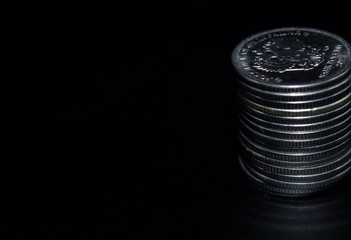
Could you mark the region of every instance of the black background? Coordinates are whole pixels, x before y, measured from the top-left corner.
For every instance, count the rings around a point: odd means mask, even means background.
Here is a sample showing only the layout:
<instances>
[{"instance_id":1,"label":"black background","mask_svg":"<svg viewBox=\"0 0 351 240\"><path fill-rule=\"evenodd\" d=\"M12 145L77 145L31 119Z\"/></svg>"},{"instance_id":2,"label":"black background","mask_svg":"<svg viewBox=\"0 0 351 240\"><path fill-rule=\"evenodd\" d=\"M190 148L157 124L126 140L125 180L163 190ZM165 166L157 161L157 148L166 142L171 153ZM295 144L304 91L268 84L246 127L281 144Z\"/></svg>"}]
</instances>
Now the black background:
<instances>
[{"instance_id":1,"label":"black background","mask_svg":"<svg viewBox=\"0 0 351 240\"><path fill-rule=\"evenodd\" d=\"M5 221L3 234L8 234L14 239L28 239L31 235L38 239L288 239L350 239L351 228L351 180L350 175L332 189L306 199L280 199L258 190L249 183L237 164L236 120L233 114L236 108L235 91L230 55L236 44L250 34L276 27L294 26L315 27L336 33L351 42L350 23L347 6L334 1L325 3L288 2L274 3L239 2L221 3L195 0L182 3L131 2L126 4L98 1L51 1L15 3L6 22L11 32L5 36L10 41L12 56L8 60L11 76L1 80L4 126L1 135L1 170L4 177L2 191L2 216Z\"/></svg>"}]
</instances>

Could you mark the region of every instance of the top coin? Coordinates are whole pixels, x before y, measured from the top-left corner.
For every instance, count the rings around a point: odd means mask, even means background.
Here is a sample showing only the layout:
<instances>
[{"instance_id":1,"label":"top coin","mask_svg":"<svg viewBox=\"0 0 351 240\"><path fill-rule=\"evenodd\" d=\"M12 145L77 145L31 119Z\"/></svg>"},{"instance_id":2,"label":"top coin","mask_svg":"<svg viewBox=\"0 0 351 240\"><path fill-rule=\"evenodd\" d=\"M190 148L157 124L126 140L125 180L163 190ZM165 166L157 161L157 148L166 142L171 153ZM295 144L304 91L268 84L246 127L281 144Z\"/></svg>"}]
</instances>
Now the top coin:
<instances>
[{"instance_id":1,"label":"top coin","mask_svg":"<svg viewBox=\"0 0 351 240\"><path fill-rule=\"evenodd\" d=\"M232 53L232 62L236 70L244 81L255 86L266 87L269 89L284 89L288 91L303 89L307 91L327 87L347 75L351 67L351 47L345 40L334 34L320 30L308 28L280 28L259 33L251 36L239 43Z\"/></svg>"}]
</instances>

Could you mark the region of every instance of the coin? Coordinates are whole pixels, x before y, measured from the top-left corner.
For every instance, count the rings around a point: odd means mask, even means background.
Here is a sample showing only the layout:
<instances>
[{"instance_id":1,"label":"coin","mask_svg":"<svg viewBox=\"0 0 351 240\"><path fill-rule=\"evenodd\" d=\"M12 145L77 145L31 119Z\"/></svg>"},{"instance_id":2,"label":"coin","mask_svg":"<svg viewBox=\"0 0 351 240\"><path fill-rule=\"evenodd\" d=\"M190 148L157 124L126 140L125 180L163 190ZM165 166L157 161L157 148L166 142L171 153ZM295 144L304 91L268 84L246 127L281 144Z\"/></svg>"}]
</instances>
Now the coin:
<instances>
[{"instance_id":1,"label":"coin","mask_svg":"<svg viewBox=\"0 0 351 240\"><path fill-rule=\"evenodd\" d=\"M282 98L278 101L276 100L272 100L269 96L257 95L252 94L246 91L240 91L239 89L238 93L240 96L249 100L252 102L265 106L273 108L296 109L312 108L319 107L326 105L331 102L334 102L339 100L347 96L347 95L350 91L351 87L349 86L345 87L338 92L325 97L312 100L296 101L298 100L290 101L286 100Z\"/></svg>"},{"instance_id":2,"label":"coin","mask_svg":"<svg viewBox=\"0 0 351 240\"><path fill-rule=\"evenodd\" d=\"M273 129L269 129L258 125L252 122L243 116L239 116L239 119L242 125L242 129L249 133L254 134L260 137L272 139L272 141L278 141L278 145L283 144L279 141L287 141L293 143L298 142L316 142L314 143L323 142L329 142L338 138L351 131L351 117L348 118L341 122L334 125L334 126L322 129L305 131L284 131Z\"/></svg>"},{"instance_id":3,"label":"coin","mask_svg":"<svg viewBox=\"0 0 351 240\"><path fill-rule=\"evenodd\" d=\"M325 167L321 168L315 168L305 169L303 172L301 171L297 174L296 170L293 175L292 172L293 171L284 173L280 172L276 172L270 171L265 168L261 167L257 165L251 165L249 161L247 162L254 170L263 175L273 179L286 182L301 183L314 182L328 179L332 177L337 175L345 170L350 167L350 160L349 162L350 155L348 155L343 158Z\"/></svg>"},{"instance_id":4,"label":"coin","mask_svg":"<svg viewBox=\"0 0 351 240\"><path fill-rule=\"evenodd\" d=\"M278 162L278 161L295 162L307 162L314 161L318 159L322 159L334 156L350 146L350 138L346 138L345 141L341 142L337 145L323 150L317 151L308 151L304 148L302 148L290 151L284 151L283 149L279 150L267 147L252 141L248 139L241 131L239 135L239 140L246 150L249 150L249 154L253 154L257 153L264 158L273 159Z\"/></svg>"},{"instance_id":5,"label":"coin","mask_svg":"<svg viewBox=\"0 0 351 240\"><path fill-rule=\"evenodd\" d=\"M266 191L275 195L291 197L296 197L305 196L316 192L321 191L333 185L350 171L350 169L345 170L344 172L335 177L328 181L325 181L320 184L311 185L308 187L297 188L293 186L297 184L283 185L277 186L276 184L272 184L268 181L265 181L258 177L253 173L252 173L251 169L246 166L245 162L239 154L238 158L240 165L244 171L250 178L254 184L258 186L262 189Z\"/></svg>"},{"instance_id":6,"label":"coin","mask_svg":"<svg viewBox=\"0 0 351 240\"><path fill-rule=\"evenodd\" d=\"M339 108L350 102L351 98L351 93L350 91L347 95L340 99L336 101L323 106L310 108L296 109L289 109L275 108L262 105L252 101L244 97L239 94L238 95L240 99L243 103L244 104L252 108L271 115L284 116L290 116L288 117L295 116L299 117L302 116L310 116L319 114L326 113Z\"/></svg>"},{"instance_id":7,"label":"coin","mask_svg":"<svg viewBox=\"0 0 351 240\"><path fill-rule=\"evenodd\" d=\"M341 131L336 134L332 136L328 136L324 138L301 140L280 139L271 137L267 137L262 134L258 134L254 132L246 131L242 128L241 134L249 138L255 138L254 142L260 145L268 148L272 150L283 151L289 153L298 151L302 153L308 153L316 151L322 151L330 149L336 146L350 138L350 125L349 128ZM332 141L328 140L332 139Z\"/></svg>"},{"instance_id":8,"label":"coin","mask_svg":"<svg viewBox=\"0 0 351 240\"><path fill-rule=\"evenodd\" d=\"M345 40L334 34L324 31L308 28L282 28L263 32L250 36L237 45L232 54L232 62L235 69L249 85L268 91L291 92L311 91L328 87L347 75L351 68L351 50L350 46Z\"/></svg>"},{"instance_id":9,"label":"coin","mask_svg":"<svg viewBox=\"0 0 351 240\"><path fill-rule=\"evenodd\" d=\"M318 180L314 181L298 182L290 182L282 180L274 179L270 177L264 175L251 168L248 168L250 172L258 178L267 183L273 186L280 187L290 188L305 189L312 189L316 187L319 187L334 181L336 179L337 179L346 173L350 170L350 166L349 161L347 166L343 171L339 172L335 175L326 179Z\"/></svg>"},{"instance_id":10,"label":"coin","mask_svg":"<svg viewBox=\"0 0 351 240\"><path fill-rule=\"evenodd\" d=\"M320 113L315 115L307 116L286 116L272 115L270 114L257 109L252 108L246 105L242 104L239 105L240 111L241 112L245 114L248 113L260 119L262 119L273 123L286 124L305 124L320 123L324 121L328 121L339 117L346 112L350 110L351 104L351 102L347 102L346 104L339 107L328 112L324 113Z\"/></svg>"},{"instance_id":11,"label":"coin","mask_svg":"<svg viewBox=\"0 0 351 240\"><path fill-rule=\"evenodd\" d=\"M278 165L278 166L263 162L255 157L245 158L251 167L261 169L268 172L286 175L308 175L321 173L330 171L348 162L351 155L351 148L339 156L334 158L327 162L321 164L317 164L312 166L303 166L299 165L298 167L294 166L293 167L289 166L285 166L283 167Z\"/></svg>"},{"instance_id":12,"label":"coin","mask_svg":"<svg viewBox=\"0 0 351 240\"><path fill-rule=\"evenodd\" d=\"M287 93L283 92L271 91L267 91L257 88L251 86L246 84L242 81L239 80L243 78L237 78L238 84L239 82L238 89L264 98L269 99L276 101L305 101L323 98L338 93L344 89L350 87L351 83L351 78L349 75L346 79L342 79L342 81L332 86L322 89L313 91L297 92L289 92Z\"/></svg>"},{"instance_id":13,"label":"coin","mask_svg":"<svg viewBox=\"0 0 351 240\"><path fill-rule=\"evenodd\" d=\"M286 169L300 169L312 167L317 167L322 165L327 164L333 161L345 153L349 149L348 146L342 148L338 151L331 155L323 158L319 158L307 161L305 160L298 159L298 161L293 161L290 159L276 159L269 156L264 156L263 154L256 151L249 147L243 142L242 145L244 149L245 150L241 153L248 161L252 159L254 161L259 161L263 163L268 167L271 166L280 167Z\"/></svg>"},{"instance_id":14,"label":"coin","mask_svg":"<svg viewBox=\"0 0 351 240\"><path fill-rule=\"evenodd\" d=\"M260 170L256 168L251 168L258 173L263 175L273 180L282 181L288 183L296 183L294 184L305 183L317 182L319 181L328 180L333 177L343 172L347 169L350 168L350 162L348 161L342 165L329 171L316 174L306 175L297 175L285 174L285 175L273 173L268 171Z\"/></svg>"},{"instance_id":15,"label":"coin","mask_svg":"<svg viewBox=\"0 0 351 240\"><path fill-rule=\"evenodd\" d=\"M240 116L245 116L246 119L248 119L258 126L266 128L272 131L276 130L280 131L293 132L298 132L319 131L317 130L323 131L323 129L334 127L339 124L346 121L349 121L351 117L351 108L337 116L331 119L318 122L314 123L300 123L296 124L288 123L287 124L281 123L276 123L274 122L261 119L251 114L247 111L244 111L240 112Z\"/></svg>"}]
</instances>

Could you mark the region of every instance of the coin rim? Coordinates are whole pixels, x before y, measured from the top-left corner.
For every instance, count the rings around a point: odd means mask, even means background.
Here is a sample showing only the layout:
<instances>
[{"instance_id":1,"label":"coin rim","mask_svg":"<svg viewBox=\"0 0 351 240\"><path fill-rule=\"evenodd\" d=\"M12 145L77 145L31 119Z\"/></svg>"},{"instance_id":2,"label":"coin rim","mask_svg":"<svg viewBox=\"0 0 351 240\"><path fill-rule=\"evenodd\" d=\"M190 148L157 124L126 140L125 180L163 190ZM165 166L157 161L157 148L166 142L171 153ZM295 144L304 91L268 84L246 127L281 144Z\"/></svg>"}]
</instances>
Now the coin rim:
<instances>
[{"instance_id":1,"label":"coin rim","mask_svg":"<svg viewBox=\"0 0 351 240\"><path fill-rule=\"evenodd\" d=\"M347 111L351 108L351 101L344 105L325 113L320 113L315 115L307 116L285 116L273 115L251 107L249 106L240 105L239 107L242 108L246 108L244 109L240 109L241 112L245 112L249 111L250 115L256 116L258 118L263 119L267 121L272 121L273 123L296 124L312 124L320 122L328 121L336 118ZM340 114L338 113L341 112Z\"/></svg>"},{"instance_id":2,"label":"coin rim","mask_svg":"<svg viewBox=\"0 0 351 240\"><path fill-rule=\"evenodd\" d=\"M305 100L310 100L319 99L330 95L330 92L334 93L338 93L340 91L339 88L347 87L351 85L351 74L340 80L341 81L334 84L334 85L323 88L316 90L305 91L293 92L281 92L269 90L261 89L256 86L253 86L242 77L237 77L238 84L239 82L238 88L243 89L242 91L249 92L255 95L262 95L271 98L277 99L278 101L281 100L298 101L302 99Z\"/></svg>"},{"instance_id":3,"label":"coin rim","mask_svg":"<svg viewBox=\"0 0 351 240\"><path fill-rule=\"evenodd\" d=\"M274 108L284 108L289 110L293 110L307 108L311 108L320 107L329 104L329 102L335 102L339 100L348 95L351 91L351 85L350 85L337 92L330 95L319 98L308 100L296 100L292 101L283 99L275 100L270 99L269 96L260 95L247 91L238 88L237 94L251 101L259 104L263 106Z\"/></svg>"},{"instance_id":4,"label":"coin rim","mask_svg":"<svg viewBox=\"0 0 351 240\"><path fill-rule=\"evenodd\" d=\"M293 188L279 187L272 185L270 185L266 182L253 175L244 163L242 158L239 154L237 157L240 166L243 170L248 178L252 183L261 189L267 192L278 196L291 197L301 197L305 196L310 195L323 190L333 185L340 180L346 175L348 171L345 171L345 175L344 175L337 179L334 179L334 181L328 183L323 186L317 186L314 188L303 188L305 189L297 188Z\"/></svg>"},{"instance_id":5,"label":"coin rim","mask_svg":"<svg viewBox=\"0 0 351 240\"><path fill-rule=\"evenodd\" d=\"M239 116L243 116L258 125L271 130L272 131L293 132L302 131L300 132L312 131L310 130L317 131L334 127L334 125L343 122L347 119L351 118L351 108L348 109L348 110L335 117L331 119L318 122L314 123L294 124L290 124L280 123L269 121L265 119L260 118L248 112L240 111L237 115Z\"/></svg>"}]
</instances>

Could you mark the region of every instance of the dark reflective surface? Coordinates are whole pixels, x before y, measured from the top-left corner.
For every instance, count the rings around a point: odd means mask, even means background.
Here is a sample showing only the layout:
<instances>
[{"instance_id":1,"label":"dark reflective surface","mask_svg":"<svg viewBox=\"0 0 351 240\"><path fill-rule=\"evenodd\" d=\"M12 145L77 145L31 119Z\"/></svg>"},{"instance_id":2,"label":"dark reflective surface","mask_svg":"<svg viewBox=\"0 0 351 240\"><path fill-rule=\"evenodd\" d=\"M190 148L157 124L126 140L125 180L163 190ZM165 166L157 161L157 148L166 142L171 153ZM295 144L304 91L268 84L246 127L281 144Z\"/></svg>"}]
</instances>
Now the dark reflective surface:
<instances>
[{"instance_id":1,"label":"dark reflective surface","mask_svg":"<svg viewBox=\"0 0 351 240\"><path fill-rule=\"evenodd\" d=\"M234 239L238 238L253 239L349 239L351 231L351 213L350 176L328 190L312 196L303 198L283 198L266 194L247 182L244 176L240 176L240 182L247 187L241 194L228 196L224 191L216 196L217 201L209 206L208 210L212 212L211 221L207 226L213 236L220 236L220 239ZM198 218L201 219L201 213Z\"/></svg>"},{"instance_id":2,"label":"dark reflective surface","mask_svg":"<svg viewBox=\"0 0 351 240\"><path fill-rule=\"evenodd\" d=\"M194 0L184 5L163 5L147 2L120 6L89 1L79 2L61 1L57 4L43 3L15 6L12 37L15 47L11 81L3 81L1 89L4 100L4 131L1 135L1 162L4 179L1 197L5 200L1 210L6 232L18 239L131 239L348 239L351 227L350 214L351 180L350 176L327 192L307 199L283 200L266 194L251 186L235 158L237 151L237 141L233 132L238 127L233 116L233 107L237 107L230 55L236 43L250 34L273 27L297 25L306 25L332 31L350 41L348 29L332 24L330 18L319 18L334 11L329 8L324 14L312 8L291 7L290 12L270 10L270 6L252 6L251 2L246 5L246 9L267 9L256 13L244 10L245 6L222 6ZM348 14L341 14L338 6L335 17L340 22L348 22ZM304 17L296 19L296 13L317 16L310 22Z\"/></svg>"}]
</instances>

